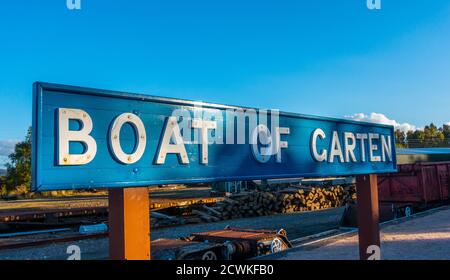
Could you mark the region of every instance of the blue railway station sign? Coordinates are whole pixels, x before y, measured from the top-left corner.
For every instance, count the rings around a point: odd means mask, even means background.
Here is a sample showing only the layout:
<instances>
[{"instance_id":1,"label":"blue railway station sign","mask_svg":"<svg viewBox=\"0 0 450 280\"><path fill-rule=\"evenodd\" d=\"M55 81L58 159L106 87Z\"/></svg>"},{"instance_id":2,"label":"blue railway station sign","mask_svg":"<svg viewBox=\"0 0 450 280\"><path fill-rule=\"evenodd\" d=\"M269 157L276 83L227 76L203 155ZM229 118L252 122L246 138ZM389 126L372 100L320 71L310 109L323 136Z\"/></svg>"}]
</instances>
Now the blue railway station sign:
<instances>
[{"instance_id":1,"label":"blue railway station sign","mask_svg":"<svg viewBox=\"0 0 450 280\"><path fill-rule=\"evenodd\" d=\"M131 187L165 184L280 178L318 177L396 172L396 164L394 130L392 126L297 114L268 110L230 106L110 91L36 82L34 86L33 101L33 152L32 161L33 181L32 190L37 191L72 189Z\"/></svg>"}]
</instances>

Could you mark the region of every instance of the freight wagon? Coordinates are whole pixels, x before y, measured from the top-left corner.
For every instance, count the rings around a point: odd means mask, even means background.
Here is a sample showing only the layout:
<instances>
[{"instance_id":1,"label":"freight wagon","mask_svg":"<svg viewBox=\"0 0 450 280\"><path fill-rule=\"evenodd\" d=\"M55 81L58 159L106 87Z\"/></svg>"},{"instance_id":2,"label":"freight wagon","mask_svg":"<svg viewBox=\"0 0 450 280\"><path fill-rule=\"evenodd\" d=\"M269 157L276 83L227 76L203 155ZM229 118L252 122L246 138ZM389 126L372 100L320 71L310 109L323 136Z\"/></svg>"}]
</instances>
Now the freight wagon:
<instances>
[{"instance_id":1,"label":"freight wagon","mask_svg":"<svg viewBox=\"0 0 450 280\"><path fill-rule=\"evenodd\" d=\"M426 148L422 149L399 149L397 152L397 157L399 164L397 173L382 174L378 176L378 185L380 208L392 207L393 212L397 215L408 215L412 213L413 209L425 209L437 205L448 203L450 198L450 149L446 148Z\"/></svg>"},{"instance_id":2,"label":"freight wagon","mask_svg":"<svg viewBox=\"0 0 450 280\"><path fill-rule=\"evenodd\" d=\"M379 201L382 202L409 203L422 204L426 205L432 203L449 200L450 187L450 162L446 162L424 163L420 162L413 164L404 164L398 166L398 173L386 174L380 175L378 180L379 196Z\"/></svg>"},{"instance_id":3,"label":"freight wagon","mask_svg":"<svg viewBox=\"0 0 450 280\"><path fill-rule=\"evenodd\" d=\"M418 211L449 203L450 197L450 148L418 148L414 149L397 149L398 172L378 175L379 218L381 222L404 216L408 216ZM347 206L342 221L342 226L357 226L356 205L352 204Z\"/></svg>"}]
</instances>

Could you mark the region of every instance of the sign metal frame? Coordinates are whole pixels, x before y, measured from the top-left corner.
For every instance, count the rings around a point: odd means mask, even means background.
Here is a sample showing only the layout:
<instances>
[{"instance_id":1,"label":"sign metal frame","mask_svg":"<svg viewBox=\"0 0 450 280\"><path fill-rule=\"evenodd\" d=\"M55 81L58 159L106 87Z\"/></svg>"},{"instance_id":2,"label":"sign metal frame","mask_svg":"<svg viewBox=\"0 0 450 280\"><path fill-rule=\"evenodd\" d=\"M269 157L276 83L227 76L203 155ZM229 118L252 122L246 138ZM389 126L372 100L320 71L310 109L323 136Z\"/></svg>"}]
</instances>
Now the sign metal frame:
<instances>
[{"instance_id":1,"label":"sign metal frame","mask_svg":"<svg viewBox=\"0 0 450 280\"><path fill-rule=\"evenodd\" d=\"M106 90L47 83L37 82L33 85L33 123L32 176L33 180L32 187L33 191L42 191L66 189L114 188L135 187L164 184L199 183L222 181L269 179L286 178L335 176L357 175L396 172L395 139L394 126L342 119L283 112L279 112L280 118L284 117L318 121L332 122L338 125L353 125L389 129L391 137L392 168L379 170L363 170L352 172L335 172L331 174L309 174L300 172L297 174L270 174L250 176L240 176L242 175L221 177L220 176L212 177L197 176L194 174L192 178L180 180L175 179L161 180L147 180L141 181L127 180L110 182L104 183L88 182L81 184L73 184L69 186L62 186L59 184L48 184L42 181L41 169L43 168L42 153L44 142L41 126L45 120L43 116L43 95L46 92L62 92L66 94L78 94L95 97L108 97L116 99L148 102L188 107L199 106L203 108L225 110L232 109L237 110L241 109L246 110L250 109L258 111L259 109L216 104L179 99L159 97L149 95L137 94Z\"/></svg>"}]
</instances>

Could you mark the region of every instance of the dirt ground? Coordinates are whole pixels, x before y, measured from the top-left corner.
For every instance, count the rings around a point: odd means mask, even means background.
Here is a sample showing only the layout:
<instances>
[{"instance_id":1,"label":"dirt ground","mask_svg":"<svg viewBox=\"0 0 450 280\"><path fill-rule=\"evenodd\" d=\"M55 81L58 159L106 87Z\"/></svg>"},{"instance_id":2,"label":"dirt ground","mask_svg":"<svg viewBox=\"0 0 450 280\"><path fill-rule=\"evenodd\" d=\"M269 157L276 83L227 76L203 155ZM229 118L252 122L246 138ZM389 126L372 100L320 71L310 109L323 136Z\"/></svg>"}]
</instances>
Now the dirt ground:
<instances>
[{"instance_id":1,"label":"dirt ground","mask_svg":"<svg viewBox=\"0 0 450 280\"><path fill-rule=\"evenodd\" d=\"M450 209L448 207L431 214L411 219L401 223L384 226L381 231L381 259L392 260L450 260ZM287 252L285 256L279 259L302 260L350 260L359 258L357 234L350 237L342 238L337 241L317 248L307 249L300 248Z\"/></svg>"}]
</instances>

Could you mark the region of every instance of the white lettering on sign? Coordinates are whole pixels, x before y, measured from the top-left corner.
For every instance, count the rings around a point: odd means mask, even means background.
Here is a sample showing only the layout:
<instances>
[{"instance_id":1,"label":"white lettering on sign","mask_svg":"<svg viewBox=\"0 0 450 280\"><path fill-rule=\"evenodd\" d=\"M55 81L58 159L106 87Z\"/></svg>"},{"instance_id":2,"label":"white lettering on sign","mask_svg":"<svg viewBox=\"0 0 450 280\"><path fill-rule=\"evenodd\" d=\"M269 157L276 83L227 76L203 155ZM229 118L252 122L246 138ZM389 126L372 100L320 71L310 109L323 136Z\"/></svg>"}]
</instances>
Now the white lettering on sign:
<instances>
[{"instance_id":1,"label":"white lettering on sign","mask_svg":"<svg viewBox=\"0 0 450 280\"><path fill-rule=\"evenodd\" d=\"M369 133L369 158L371 162L379 162L381 161L381 157L380 156L376 156L375 157L374 152L378 150L378 147L375 143L374 145L374 141L379 139L379 134Z\"/></svg>"},{"instance_id":2,"label":"white lettering on sign","mask_svg":"<svg viewBox=\"0 0 450 280\"><path fill-rule=\"evenodd\" d=\"M165 130L164 134L157 157L156 164L164 164L167 154L177 154L179 160L183 164L189 164L189 158L188 160L186 149L179 129L178 122L176 117L169 117L167 121ZM173 144L170 142L173 141Z\"/></svg>"},{"instance_id":3,"label":"white lettering on sign","mask_svg":"<svg viewBox=\"0 0 450 280\"><path fill-rule=\"evenodd\" d=\"M361 161L364 162L366 161L365 152L365 145L364 141L368 138L367 134L363 134L357 133L356 136L357 139L360 140L360 147Z\"/></svg>"},{"instance_id":4,"label":"white lettering on sign","mask_svg":"<svg viewBox=\"0 0 450 280\"><path fill-rule=\"evenodd\" d=\"M387 136L381 135L382 151L382 160L383 162L386 161L386 154L387 156L389 161L392 161L392 151L391 140L391 136L389 135ZM386 139L387 137L387 141Z\"/></svg>"},{"instance_id":5,"label":"white lettering on sign","mask_svg":"<svg viewBox=\"0 0 450 280\"><path fill-rule=\"evenodd\" d=\"M59 150L58 161L59 165L83 165L92 161L96 155L97 149L97 145L95 139L90 134L93 128L93 123L91 118L88 113L82 110L76 109L60 108L58 111L58 146ZM76 142L81 143L84 147L84 152L80 154L70 154L70 142ZM78 122L81 128L80 130L69 130L70 119L71 120Z\"/></svg>"},{"instance_id":6,"label":"white lettering on sign","mask_svg":"<svg viewBox=\"0 0 450 280\"><path fill-rule=\"evenodd\" d=\"M278 127L277 126L275 135L276 155L277 156L276 160L279 164L280 163L282 162L281 157L281 149L287 149L288 147L288 141L281 141L281 135L289 135L290 133L290 129L286 127Z\"/></svg>"},{"instance_id":7,"label":"white lettering on sign","mask_svg":"<svg viewBox=\"0 0 450 280\"><path fill-rule=\"evenodd\" d=\"M322 141L327 138L325 133L322 129L318 128L312 132L310 147L313 159L318 162L322 162L328 159L329 164L335 162L335 157L338 157L339 162L343 162L347 163L352 162L357 162L358 159L355 153L358 141L360 142L359 149L360 156L359 160L362 162L366 162L365 149L366 143L368 144L369 154L369 161L371 162L392 161L392 156L391 135L381 135L377 133L363 133L343 132L343 149L342 147L339 135L337 131L332 131L332 137L329 149L329 155L327 149L318 150L318 141ZM375 153L380 150L381 145L381 155L376 155Z\"/></svg>"},{"instance_id":8,"label":"white lettering on sign","mask_svg":"<svg viewBox=\"0 0 450 280\"><path fill-rule=\"evenodd\" d=\"M273 153L272 152L273 145L272 144L272 139L270 131L267 126L263 124L260 124L254 128L251 137L251 143L253 155L256 160L261 163L265 163L269 161ZM261 143L262 147L259 147L259 143Z\"/></svg>"},{"instance_id":9,"label":"white lettering on sign","mask_svg":"<svg viewBox=\"0 0 450 280\"><path fill-rule=\"evenodd\" d=\"M144 125L142 121L137 115L130 113L123 113L115 119L111 128L110 133L110 144L113 154L119 162L126 164L131 164L136 162L140 160L143 155L145 151L146 145L146 131ZM121 146L120 137L120 133L123 125L127 123L131 124L135 132L135 136L137 144L132 154L126 154L123 150Z\"/></svg>"},{"instance_id":10,"label":"white lettering on sign","mask_svg":"<svg viewBox=\"0 0 450 280\"><path fill-rule=\"evenodd\" d=\"M201 138L200 142L201 148L201 154L200 156L202 165L203 164L208 164L208 131L211 130L215 130L217 127L217 123L214 121L208 121L200 119L195 119L193 120L192 121L192 128L199 129L200 129Z\"/></svg>"},{"instance_id":11,"label":"white lettering on sign","mask_svg":"<svg viewBox=\"0 0 450 280\"><path fill-rule=\"evenodd\" d=\"M311 145L312 145L311 149L312 149L314 159L319 162L325 161L327 158L327 150L325 149L323 149L321 153L318 152L317 147L317 138L324 139L326 138L325 132L322 129L318 128L319 129L315 129L312 135Z\"/></svg>"},{"instance_id":12,"label":"white lettering on sign","mask_svg":"<svg viewBox=\"0 0 450 280\"><path fill-rule=\"evenodd\" d=\"M346 162L350 162L350 158L353 162L356 162L356 158L354 152L354 151L356 147L356 139L354 134L350 132L345 132L344 134L345 156L345 160ZM351 140L351 143L348 141Z\"/></svg>"},{"instance_id":13,"label":"white lettering on sign","mask_svg":"<svg viewBox=\"0 0 450 280\"><path fill-rule=\"evenodd\" d=\"M252 152L255 159L259 162L263 163L267 163L270 159L272 155L276 155L276 162L281 164L281 149L288 149L288 141L281 141L281 135L290 135L290 129L286 127L275 127L275 133L271 133L269 128L265 124L260 124L254 128L251 135L251 142ZM263 146L259 148L259 142Z\"/></svg>"},{"instance_id":14,"label":"white lettering on sign","mask_svg":"<svg viewBox=\"0 0 450 280\"><path fill-rule=\"evenodd\" d=\"M339 158L340 162L344 162L344 159L342 150L339 138L337 131L333 131L332 142L330 152L329 162L331 163L335 161L334 160L335 156L339 156Z\"/></svg>"},{"instance_id":15,"label":"white lettering on sign","mask_svg":"<svg viewBox=\"0 0 450 280\"><path fill-rule=\"evenodd\" d=\"M310 142L311 158L317 162L337 163L369 162L384 162L393 160L392 136L376 133L361 133L345 131L330 131L331 137L327 142L327 133L322 128L317 128L312 131ZM211 112L213 120L197 117L191 119L188 113L184 114L180 119L182 130L190 137L184 141L178 121L179 117L173 116L167 117L157 152L155 163L159 165L165 164L167 155L172 154L177 155L179 164L189 164L190 162L186 149L186 145L200 144L199 163L205 165L209 164L209 144L224 144L222 132L216 135L216 130L224 130L223 120L218 112ZM57 160L59 165L82 165L87 164L93 160L97 152L97 142L91 134L94 128L92 119L86 111L78 109L59 108L57 112L58 120L58 151ZM139 116L133 113L123 113L116 117L112 122L107 140L113 157L120 163L129 165L140 161L145 153L148 137L143 121ZM249 125L249 143L254 159L261 163L268 163L274 155L277 163L282 163L282 149L288 149L288 141L280 138L291 134L290 127L280 127L278 122L272 122L272 130L266 125L267 115L258 119L263 122L253 127ZM121 130L125 124L129 124L134 132L134 150L128 153L123 150L121 142ZM70 152L70 142L76 142L82 144L84 148L82 152L75 154ZM191 130L198 130L200 141L190 141ZM79 130L70 129L71 121L79 124ZM234 115L231 119L234 128ZM242 116L240 120L244 121L246 117ZM184 125L185 121L189 121L189 125ZM368 150L368 157L365 156Z\"/></svg>"}]
</instances>

